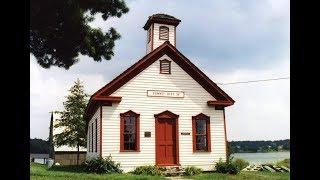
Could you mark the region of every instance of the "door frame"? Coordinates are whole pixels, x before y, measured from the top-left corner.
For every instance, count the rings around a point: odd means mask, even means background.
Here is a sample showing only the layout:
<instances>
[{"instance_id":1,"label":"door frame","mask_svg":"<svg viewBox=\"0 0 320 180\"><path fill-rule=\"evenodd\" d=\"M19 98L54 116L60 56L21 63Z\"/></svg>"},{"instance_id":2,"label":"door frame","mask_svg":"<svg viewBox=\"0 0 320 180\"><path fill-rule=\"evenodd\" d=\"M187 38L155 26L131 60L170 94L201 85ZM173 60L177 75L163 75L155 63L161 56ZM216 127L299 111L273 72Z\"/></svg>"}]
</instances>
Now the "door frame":
<instances>
[{"instance_id":1,"label":"door frame","mask_svg":"<svg viewBox=\"0 0 320 180\"><path fill-rule=\"evenodd\" d=\"M156 114L154 115L155 119L155 161L156 163L154 164L161 166L180 166L179 153L179 122L178 124L179 115L175 114L170 111L167 110L162 112L158 114ZM176 147L176 163L174 164L159 164L157 157L157 124L159 119L166 119L166 118L170 119L174 119L175 120L176 130L176 143L175 141Z\"/></svg>"}]
</instances>

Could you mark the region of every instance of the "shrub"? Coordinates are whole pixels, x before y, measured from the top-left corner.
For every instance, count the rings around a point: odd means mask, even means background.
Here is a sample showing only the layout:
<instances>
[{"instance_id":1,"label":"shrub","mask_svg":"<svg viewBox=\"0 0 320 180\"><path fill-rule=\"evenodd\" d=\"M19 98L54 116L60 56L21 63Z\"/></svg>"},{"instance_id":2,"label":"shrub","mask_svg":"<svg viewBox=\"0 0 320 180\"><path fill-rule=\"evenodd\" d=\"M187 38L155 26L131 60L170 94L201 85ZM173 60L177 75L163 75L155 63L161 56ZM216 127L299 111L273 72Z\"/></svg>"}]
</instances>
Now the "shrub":
<instances>
[{"instance_id":1,"label":"shrub","mask_svg":"<svg viewBox=\"0 0 320 180\"><path fill-rule=\"evenodd\" d=\"M200 174L202 173L202 169L201 168L193 167L195 166L192 166L184 168L185 172L185 175L190 176Z\"/></svg>"},{"instance_id":2,"label":"shrub","mask_svg":"<svg viewBox=\"0 0 320 180\"><path fill-rule=\"evenodd\" d=\"M275 164L278 166L284 166L288 168L290 168L290 159L285 159L281 161L279 161Z\"/></svg>"},{"instance_id":3,"label":"shrub","mask_svg":"<svg viewBox=\"0 0 320 180\"><path fill-rule=\"evenodd\" d=\"M239 171L240 171L249 165L249 162L243 159L237 158L231 162L233 164L237 167Z\"/></svg>"},{"instance_id":4,"label":"shrub","mask_svg":"<svg viewBox=\"0 0 320 180\"><path fill-rule=\"evenodd\" d=\"M157 166L148 165L146 166L140 166L136 168L135 169L132 173L138 175L151 175L153 176L162 175L162 173L161 168Z\"/></svg>"},{"instance_id":5,"label":"shrub","mask_svg":"<svg viewBox=\"0 0 320 180\"><path fill-rule=\"evenodd\" d=\"M216 172L221 173L228 174L226 173L233 174L237 174L241 171L236 167L236 165L232 163L232 159L228 160L225 162L224 162L220 159L218 163L216 163L215 169L216 167Z\"/></svg>"},{"instance_id":6,"label":"shrub","mask_svg":"<svg viewBox=\"0 0 320 180\"><path fill-rule=\"evenodd\" d=\"M112 160L111 156L109 156L105 159L100 157L96 158L93 158L84 162L84 167L85 171L89 172L100 173L98 174L105 173L122 173L122 171L120 168L120 164L113 161Z\"/></svg>"}]
</instances>

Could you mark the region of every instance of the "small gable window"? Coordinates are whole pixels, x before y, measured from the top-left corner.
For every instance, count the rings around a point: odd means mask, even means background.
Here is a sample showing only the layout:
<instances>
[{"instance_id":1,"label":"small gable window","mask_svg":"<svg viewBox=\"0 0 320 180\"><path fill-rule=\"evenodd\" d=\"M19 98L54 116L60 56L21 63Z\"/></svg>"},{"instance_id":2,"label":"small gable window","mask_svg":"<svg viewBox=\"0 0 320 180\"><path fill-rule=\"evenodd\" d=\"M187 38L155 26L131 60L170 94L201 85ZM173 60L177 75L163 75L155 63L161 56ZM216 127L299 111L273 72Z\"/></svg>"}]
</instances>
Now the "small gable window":
<instances>
[{"instance_id":1,"label":"small gable window","mask_svg":"<svg viewBox=\"0 0 320 180\"><path fill-rule=\"evenodd\" d=\"M139 117L140 115L130 110L130 111L123 113L120 114L120 137L120 151L139 151L140 147L139 138Z\"/></svg>"},{"instance_id":2,"label":"small gable window","mask_svg":"<svg viewBox=\"0 0 320 180\"><path fill-rule=\"evenodd\" d=\"M210 152L211 150L210 130L210 117L205 115L205 114L200 113L199 115L195 116L192 117L192 121L193 141L193 151L196 152Z\"/></svg>"},{"instance_id":3,"label":"small gable window","mask_svg":"<svg viewBox=\"0 0 320 180\"><path fill-rule=\"evenodd\" d=\"M171 61L170 61L166 59L162 60L160 60L160 74L171 74Z\"/></svg>"},{"instance_id":4,"label":"small gable window","mask_svg":"<svg viewBox=\"0 0 320 180\"><path fill-rule=\"evenodd\" d=\"M160 26L159 31L159 39L162 40L169 40L169 28L165 26Z\"/></svg>"}]
</instances>

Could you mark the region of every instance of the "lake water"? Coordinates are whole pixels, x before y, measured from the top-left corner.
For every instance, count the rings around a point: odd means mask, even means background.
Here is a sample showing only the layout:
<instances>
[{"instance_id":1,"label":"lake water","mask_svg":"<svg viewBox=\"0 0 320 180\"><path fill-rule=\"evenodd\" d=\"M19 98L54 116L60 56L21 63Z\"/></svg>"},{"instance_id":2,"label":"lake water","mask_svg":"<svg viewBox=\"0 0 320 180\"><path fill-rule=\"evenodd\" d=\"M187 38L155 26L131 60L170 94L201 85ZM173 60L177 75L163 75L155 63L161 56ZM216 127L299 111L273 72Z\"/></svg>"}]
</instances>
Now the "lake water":
<instances>
[{"instance_id":1,"label":"lake water","mask_svg":"<svg viewBox=\"0 0 320 180\"><path fill-rule=\"evenodd\" d=\"M257 164L268 163L272 163L288 158L290 158L290 152L268 152L266 153L235 153L230 155L234 157L235 158L241 158L246 160L251 164Z\"/></svg>"}]
</instances>

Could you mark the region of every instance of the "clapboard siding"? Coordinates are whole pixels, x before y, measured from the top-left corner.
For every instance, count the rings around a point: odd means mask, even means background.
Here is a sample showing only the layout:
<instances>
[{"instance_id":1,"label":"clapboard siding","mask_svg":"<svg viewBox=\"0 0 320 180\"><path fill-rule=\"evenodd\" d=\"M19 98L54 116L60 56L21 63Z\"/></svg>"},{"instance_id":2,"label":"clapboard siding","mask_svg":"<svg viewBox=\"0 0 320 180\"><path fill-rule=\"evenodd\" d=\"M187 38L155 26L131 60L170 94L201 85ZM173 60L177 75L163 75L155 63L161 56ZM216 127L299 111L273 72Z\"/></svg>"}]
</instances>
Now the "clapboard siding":
<instances>
[{"instance_id":1,"label":"clapboard siding","mask_svg":"<svg viewBox=\"0 0 320 180\"><path fill-rule=\"evenodd\" d=\"M93 122L93 152L89 152L90 149L89 144L89 137L91 137L91 129L88 128L87 137L87 158L98 157L100 154L100 128L100 108L98 108L93 116L89 122L88 127L92 127L91 126ZM95 130L96 125L95 124L95 119L97 119L97 136L98 140L96 141L95 139L96 136L95 135L96 131ZM97 141L97 152L95 152L95 141L96 143Z\"/></svg>"},{"instance_id":2,"label":"clapboard siding","mask_svg":"<svg viewBox=\"0 0 320 180\"><path fill-rule=\"evenodd\" d=\"M102 156L107 156L111 154L114 160L121 163L121 167L126 171L132 170L138 166L150 164L155 164L155 120L154 115L167 110L179 115L178 124L179 122L179 154L180 164L183 166L195 165L204 169L209 170L213 168L215 164L221 157L224 161L226 157L223 110L216 110L212 107L207 106L207 100L216 100L178 65L173 60L171 63L171 74L159 74L159 60L164 59L172 60L165 55L155 62L112 94L112 96L122 96L122 101L111 106L104 106L102 118L103 120L103 137ZM140 114L140 152L120 152L120 113L123 113L130 110ZM211 152L199 153L193 153L192 139L192 116L202 113L210 116L211 138ZM184 98L152 97L147 97L147 90L183 91L185 94ZM147 138L143 136L145 131L151 131L151 137ZM191 135L180 135L181 132L190 132ZM155 30L159 26L155 23Z\"/></svg>"}]
</instances>

